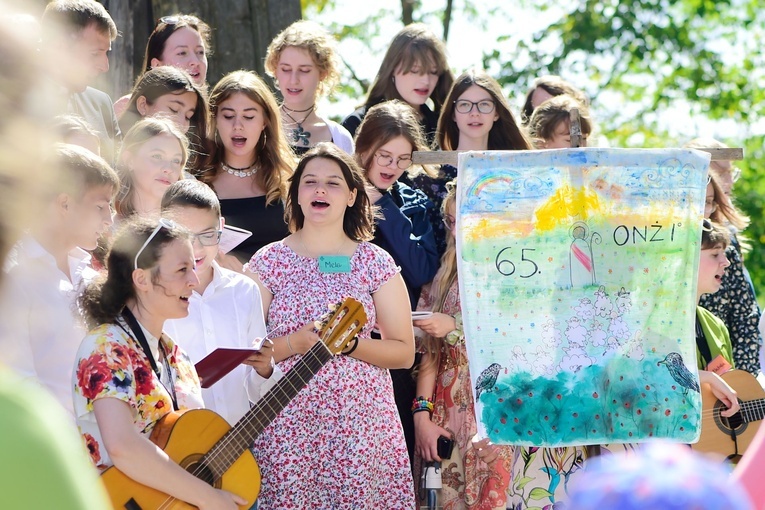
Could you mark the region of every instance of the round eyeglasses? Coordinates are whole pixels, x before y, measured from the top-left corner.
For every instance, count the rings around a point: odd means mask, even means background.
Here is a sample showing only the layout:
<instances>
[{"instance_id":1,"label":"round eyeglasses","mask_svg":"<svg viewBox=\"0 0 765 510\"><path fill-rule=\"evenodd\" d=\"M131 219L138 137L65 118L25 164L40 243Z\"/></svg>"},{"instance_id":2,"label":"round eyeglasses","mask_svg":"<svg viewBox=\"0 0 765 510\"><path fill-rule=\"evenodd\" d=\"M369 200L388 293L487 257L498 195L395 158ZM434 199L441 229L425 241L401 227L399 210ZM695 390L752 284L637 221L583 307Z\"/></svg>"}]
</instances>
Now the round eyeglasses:
<instances>
[{"instance_id":1,"label":"round eyeglasses","mask_svg":"<svg viewBox=\"0 0 765 510\"><path fill-rule=\"evenodd\" d=\"M394 161L392 156L377 153L376 156L376 161L379 166L385 167L389 167ZM412 165L412 161L411 157L401 157L396 160L396 165L399 169L404 170L408 169Z\"/></svg>"},{"instance_id":2,"label":"round eyeglasses","mask_svg":"<svg viewBox=\"0 0 765 510\"><path fill-rule=\"evenodd\" d=\"M494 101L489 99L476 102L461 99L454 101L455 109L458 113L465 114L470 113L473 109L473 107L477 107L478 111L483 114L487 114L492 113L495 109L495 105Z\"/></svg>"}]
</instances>

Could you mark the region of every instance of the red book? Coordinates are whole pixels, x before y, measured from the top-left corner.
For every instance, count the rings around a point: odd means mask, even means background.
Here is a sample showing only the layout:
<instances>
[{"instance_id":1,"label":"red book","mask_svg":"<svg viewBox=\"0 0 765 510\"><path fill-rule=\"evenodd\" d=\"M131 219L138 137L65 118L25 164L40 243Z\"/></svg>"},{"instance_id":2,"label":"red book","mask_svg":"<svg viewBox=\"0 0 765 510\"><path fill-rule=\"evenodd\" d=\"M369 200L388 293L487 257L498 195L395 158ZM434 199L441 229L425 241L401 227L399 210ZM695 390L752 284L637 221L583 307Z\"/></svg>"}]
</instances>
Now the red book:
<instances>
[{"instance_id":1,"label":"red book","mask_svg":"<svg viewBox=\"0 0 765 510\"><path fill-rule=\"evenodd\" d=\"M251 355L259 350L252 348L217 348L196 364L195 367L198 375L201 380L201 387L206 389L210 387L239 365Z\"/></svg>"}]
</instances>

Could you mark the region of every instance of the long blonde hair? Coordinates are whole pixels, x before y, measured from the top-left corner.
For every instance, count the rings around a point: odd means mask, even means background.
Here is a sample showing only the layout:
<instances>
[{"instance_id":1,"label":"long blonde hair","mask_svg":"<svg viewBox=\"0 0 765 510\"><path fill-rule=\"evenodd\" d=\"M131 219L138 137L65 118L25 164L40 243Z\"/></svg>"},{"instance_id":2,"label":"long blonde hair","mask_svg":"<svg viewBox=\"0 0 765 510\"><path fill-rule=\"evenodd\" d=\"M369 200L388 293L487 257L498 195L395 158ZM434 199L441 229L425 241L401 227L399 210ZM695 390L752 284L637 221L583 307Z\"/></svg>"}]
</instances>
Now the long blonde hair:
<instances>
[{"instance_id":1,"label":"long blonde hair","mask_svg":"<svg viewBox=\"0 0 765 510\"><path fill-rule=\"evenodd\" d=\"M431 284L430 291L432 302L431 312L442 312L450 289L457 279L457 264L456 243L453 235L447 235L447 242L446 249L441 259L439 268ZM428 354L432 354L427 365L436 364L440 357L442 339L426 335L422 344ZM441 209L442 217L446 217L451 207L456 206L456 181L451 181L446 184L447 194L442 203Z\"/></svg>"},{"instance_id":2,"label":"long blonde hair","mask_svg":"<svg viewBox=\"0 0 765 510\"><path fill-rule=\"evenodd\" d=\"M182 154L182 161L181 166L184 170L189 157L189 143L187 138L171 120L159 118L147 117L135 123L125 135L118 160L117 171L120 181L120 189L115 200L115 209L120 218L127 218L136 213L134 202L136 190L133 180L133 171L128 167L127 160L128 154L134 154L147 142L157 136L164 135L172 136L178 140Z\"/></svg>"}]
</instances>

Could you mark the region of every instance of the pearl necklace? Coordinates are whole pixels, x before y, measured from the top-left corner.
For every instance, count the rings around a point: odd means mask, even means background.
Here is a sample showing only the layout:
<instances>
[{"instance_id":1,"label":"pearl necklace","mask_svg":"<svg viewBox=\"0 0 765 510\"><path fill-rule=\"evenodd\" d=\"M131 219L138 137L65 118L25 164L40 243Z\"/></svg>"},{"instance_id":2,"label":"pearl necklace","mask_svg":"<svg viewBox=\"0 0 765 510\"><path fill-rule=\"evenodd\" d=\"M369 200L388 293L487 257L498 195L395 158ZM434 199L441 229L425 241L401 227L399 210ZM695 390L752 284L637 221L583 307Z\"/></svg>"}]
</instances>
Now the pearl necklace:
<instances>
[{"instance_id":1,"label":"pearl necklace","mask_svg":"<svg viewBox=\"0 0 765 510\"><path fill-rule=\"evenodd\" d=\"M242 178L250 177L257 173L258 169L257 167L257 163L253 163L251 166L243 168L235 168L228 166L225 162L221 161L221 165L224 170L228 173L237 177Z\"/></svg>"}]
</instances>

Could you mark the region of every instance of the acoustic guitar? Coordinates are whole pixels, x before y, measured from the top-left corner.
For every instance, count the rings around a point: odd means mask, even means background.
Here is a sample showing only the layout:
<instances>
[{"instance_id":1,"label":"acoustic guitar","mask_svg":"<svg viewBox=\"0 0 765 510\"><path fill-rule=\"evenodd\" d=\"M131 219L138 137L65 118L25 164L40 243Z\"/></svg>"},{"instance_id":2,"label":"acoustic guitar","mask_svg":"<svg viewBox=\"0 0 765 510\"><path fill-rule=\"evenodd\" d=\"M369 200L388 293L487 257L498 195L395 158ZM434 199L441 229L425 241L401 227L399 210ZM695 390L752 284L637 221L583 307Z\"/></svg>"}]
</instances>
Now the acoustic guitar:
<instances>
[{"instance_id":1,"label":"acoustic guitar","mask_svg":"<svg viewBox=\"0 0 765 510\"><path fill-rule=\"evenodd\" d=\"M319 331L319 340L233 427L213 411L202 409L185 410L171 413L162 418L153 429L150 439L173 460L193 475L215 487L240 495L253 504L258 495L260 487L260 474L258 466L249 448L260 434L323 366L344 349L348 343L365 325L367 318L361 303L352 298L346 298L329 317ZM135 481L111 466L101 475L114 509L138 510L157 509L191 509L195 507Z\"/></svg>"},{"instance_id":2,"label":"acoustic guitar","mask_svg":"<svg viewBox=\"0 0 765 510\"><path fill-rule=\"evenodd\" d=\"M701 391L702 397L702 411L701 434L699 442L690 446L695 450L706 453L718 453L730 458L743 454L751 443L765 415L765 391L755 377L743 370L732 370L720 376L737 392L740 405L740 411L729 418L723 417L720 413L726 409L725 405L714 396L708 385L702 385Z\"/></svg>"}]
</instances>

